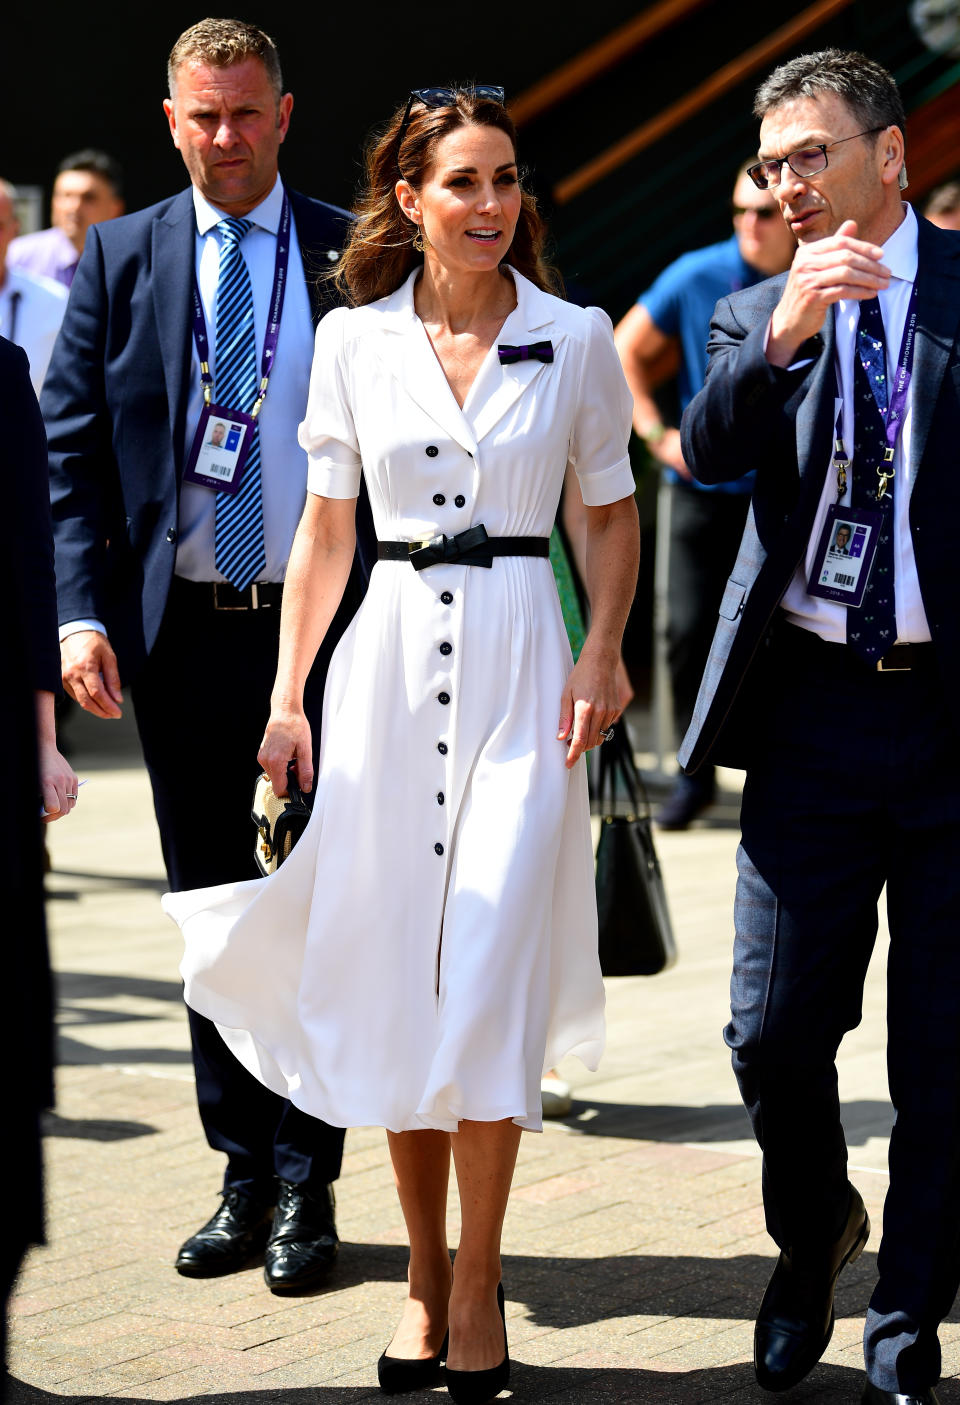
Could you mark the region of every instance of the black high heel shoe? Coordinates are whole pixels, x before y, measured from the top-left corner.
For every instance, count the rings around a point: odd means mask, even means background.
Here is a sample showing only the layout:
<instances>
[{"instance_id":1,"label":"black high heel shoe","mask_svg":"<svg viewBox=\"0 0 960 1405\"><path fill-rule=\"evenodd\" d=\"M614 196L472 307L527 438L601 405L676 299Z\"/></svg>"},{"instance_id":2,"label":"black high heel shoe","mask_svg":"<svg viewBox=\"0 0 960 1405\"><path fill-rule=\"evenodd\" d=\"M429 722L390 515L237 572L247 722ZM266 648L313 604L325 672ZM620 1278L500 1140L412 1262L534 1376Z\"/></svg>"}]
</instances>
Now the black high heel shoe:
<instances>
[{"instance_id":1,"label":"black high heel shoe","mask_svg":"<svg viewBox=\"0 0 960 1405\"><path fill-rule=\"evenodd\" d=\"M381 1392L390 1395L399 1394L431 1387L442 1382L442 1365L447 1355L449 1334L446 1333L438 1355L423 1359L407 1359L391 1357L384 1351L378 1361L378 1378Z\"/></svg>"},{"instance_id":2,"label":"black high heel shoe","mask_svg":"<svg viewBox=\"0 0 960 1405\"><path fill-rule=\"evenodd\" d=\"M505 1317L504 1293L501 1282L497 1290L498 1307L504 1324L504 1358L500 1364L492 1368L473 1371L460 1371L446 1367L444 1374L448 1392L455 1405L484 1405L495 1398L508 1384L510 1372L510 1364Z\"/></svg>"}]
</instances>

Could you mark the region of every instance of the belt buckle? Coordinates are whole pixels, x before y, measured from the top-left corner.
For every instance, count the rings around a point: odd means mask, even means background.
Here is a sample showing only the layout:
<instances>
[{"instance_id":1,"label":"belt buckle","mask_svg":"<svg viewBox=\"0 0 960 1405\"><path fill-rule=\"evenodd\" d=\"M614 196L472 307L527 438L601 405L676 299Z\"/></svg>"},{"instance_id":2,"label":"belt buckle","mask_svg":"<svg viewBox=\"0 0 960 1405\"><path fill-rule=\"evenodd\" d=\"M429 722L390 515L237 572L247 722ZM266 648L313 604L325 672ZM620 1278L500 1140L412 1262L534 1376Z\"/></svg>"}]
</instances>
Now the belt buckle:
<instances>
[{"instance_id":1,"label":"belt buckle","mask_svg":"<svg viewBox=\"0 0 960 1405\"><path fill-rule=\"evenodd\" d=\"M911 671L911 665L908 646L904 645L894 645L890 652L891 655L899 648L903 649L906 662L899 664L892 662L885 665L883 656L877 660L876 671L880 673L889 672Z\"/></svg>"},{"instance_id":2,"label":"belt buckle","mask_svg":"<svg viewBox=\"0 0 960 1405\"><path fill-rule=\"evenodd\" d=\"M215 611L233 612L259 608L256 584L251 585L251 604L220 604L219 599L219 588L223 583L214 581L213 586L213 602ZM236 590L235 586L230 588Z\"/></svg>"},{"instance_id":3,"label":"belt buckle","mask_svg":"<svg viewBox=\"0 0 960 1405\"><path fill-rule=\"evenodd\" d=\"M408 558L415 571L420 571L432 565L441 563L446 559L448 539L446 535L441 533L425 541L412 542L408 544Z\"/></svg>"}]
</instances>

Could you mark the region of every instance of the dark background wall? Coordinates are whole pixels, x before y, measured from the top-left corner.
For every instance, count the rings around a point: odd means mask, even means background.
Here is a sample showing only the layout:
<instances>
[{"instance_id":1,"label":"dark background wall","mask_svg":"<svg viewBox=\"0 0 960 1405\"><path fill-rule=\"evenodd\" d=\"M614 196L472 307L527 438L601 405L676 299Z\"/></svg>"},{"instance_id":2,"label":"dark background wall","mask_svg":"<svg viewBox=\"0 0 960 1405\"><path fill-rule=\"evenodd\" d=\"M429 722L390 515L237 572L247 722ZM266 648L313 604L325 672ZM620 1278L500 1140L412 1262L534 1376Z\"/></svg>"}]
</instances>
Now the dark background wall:
<instances>
[{"instance_id":1,"label":"dark background wall","mask_svg":"<svg viewBox=\"0 0 960 1405\"><path fill-rule=\"evenodd\" d=\"M521 129L521 156L551 219L561 269L584 291L617 318L663 265L683 250L723 237L729 229L729 192L734 169L756 149L756 126L750 114L753 89L767 70L795 52L831 44L862 48L895 70L910 107L922 104L933 89L957 76L960 48L939 55L921 41L911 18L925 0L847 0L801 40L752 72L611 175L568 203L553 205L555 183L810 8L811 0L705 0L698 8ZM454 80L501 82L516 96L650 7L629 0L483 6L420 0L415 4L294 5L251 0L234 10L268 30L278 41L287 85L295 97L293 125L282 155L284 174L297 188L349 206L359 177L361 146L371 128L405 100L409 87ZM4 132L0 176L48 189L58 158L81 145L103 146L125 165L129 209L149 204L184 185L184 168L169 139L161 104L166 92L165 57L178 34L205 13L195 5L91 2L83 6L19 1L4 30Z\"/></svg>"},{"instance_id":2,"label":"dark background wall","mask_svg":"<svg viewBox=\"0 0 960 1405\"><path fill-rule=\"evenodd\" d=\"M960 0L703 0L638 48L614 44L614 62L520 128L520 156L551 223L558 263L574 296L603 306L616 321L671 258L729 234L731 180L741 161L756 151L757 131L750 111L755 85L778 61L831 44L862 49L892 69L907 100L911 197L960 168ZM654 6L623 0L485 5L419 0L412 4L295 4L244 0L232 11L274 35L296 108L281 162L286 179L301 190L349 207L359 180L362 142L416 86L470 80L504 83L510 100ZM128 209L143 207L184 187L186 175L162 114L167 53L180 32L206 13L195 5L86 0L83 6L52 0L18 0L3 29L4 115L0 177L50 190L54 168L64 154L90 144L111 151L125 168ZM675 124L634 157L569 201L557 200L557 185L618 141L732 67L736 75L710 103ZM652 550L645 546L640 590L626 649L634 666L649 655ZM655 473L634 444L647 539L652 531ZM798 41L776 47L777 31L814 13L824 15ZM917 16L932 16L939 43L920 37ZM751 49L774 41L776 54L750 67Z\"/></svg>"},{"instance_id":3,"label":"dark background wall","mask_svg":"<svg viewBox=\"0 0 960 1405\"><path fill-rule=\"evenodd\" d=\"M170 141L161 104L166 94L166 57L178 33L207 14L238 14L268 31L278 43L286 84L296 97L293 124L281 158L287 179L306 192L349 206L359 175L359 153L367 131L405 100L410 87L468 79L501 83L513 94L635 13L632 0L596 0L562 24L536 4L478 7L417 0L416 4L265 4L258 0L205 10L198 5L104 2L70 6L19 0L12 23L5 21L3 176L11 180L48 185L59 156L82 145L100 146L118 155L126 171L129 208L144 206L183 186L183 166Z\"/></svg>"}]
</instances>

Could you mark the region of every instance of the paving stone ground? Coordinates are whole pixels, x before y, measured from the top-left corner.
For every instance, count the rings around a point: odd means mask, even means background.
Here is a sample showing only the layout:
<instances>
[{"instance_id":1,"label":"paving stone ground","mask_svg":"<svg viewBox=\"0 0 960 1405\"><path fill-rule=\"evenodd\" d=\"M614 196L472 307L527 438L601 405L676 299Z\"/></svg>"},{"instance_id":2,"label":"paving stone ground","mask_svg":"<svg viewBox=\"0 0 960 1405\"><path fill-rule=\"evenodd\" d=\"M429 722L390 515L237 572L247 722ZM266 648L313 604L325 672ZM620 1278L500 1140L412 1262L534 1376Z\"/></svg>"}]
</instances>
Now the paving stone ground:
<instances>
[{"instance_id":1,"label":"paving stone ground","mask_svg":"<svg viewBox=\"0 0 960 1405\"><path fill-rule=\"evenodd\" d=\"M49 1244L30 1253L12 1308L11 1405L59 1401L193 1401L213 1396L220 1405L347 1405L378 1397L375 1360L389 1339L404 1294L404 1234L381 1130L350 1130L338 1196L341 1262L325 1289L296 1299L269 1293L257 1263L227 1279L183 1280L171 1267L178 1244L213 1212L222 1172L222 1159L207 1149L197 1119L178 975L180 933L159 911L163 872L147 785L128 721L101 724L82 717L71 721L75 764L88 781L75 816L51 828L50 925L59 996L58 1104L47 1124ZM752 1381L752 1319L774 1260L760 1205L759 1164L719 1035L726 1015L737 812L736 777L728 775L722 803L690 832L658 837L681 954L677 967L663 976L608 981L609 1049L598 1073L590 1075L574 1060L561 1070L576 1087L573 1115L523 1139L503 1249L514 1399L590 1405L769 1400ZM857 1402L860 1394L862 1321L874 1279L891 1115L884 1084L883 932L868 979L863 1022L841 1051L841 1089L852 1167L876 1227L869 1249L840 1281L836 1332L823 1362L787 1401ZM960 1405L960 1317L945 1324L942 1405ZM456 1243L457 1205L451 1193L451 1242Z\"/></svg>"}]
</instances>

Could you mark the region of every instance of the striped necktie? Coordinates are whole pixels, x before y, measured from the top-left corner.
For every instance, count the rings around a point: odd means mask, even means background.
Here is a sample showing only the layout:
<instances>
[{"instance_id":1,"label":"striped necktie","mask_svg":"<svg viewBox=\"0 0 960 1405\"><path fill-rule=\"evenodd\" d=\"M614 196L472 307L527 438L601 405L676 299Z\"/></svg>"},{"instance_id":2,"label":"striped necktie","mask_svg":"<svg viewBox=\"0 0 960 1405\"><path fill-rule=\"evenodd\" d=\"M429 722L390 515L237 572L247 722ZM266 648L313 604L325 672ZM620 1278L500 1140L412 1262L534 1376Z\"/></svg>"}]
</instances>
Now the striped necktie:
<instances>
[{"instance_id":1,"label":"striped necktie","mask_svg":"<svg viewBox=\"0 0 960 1405\"><path fill-rule=\"evenodd\" d=\"M219 222L220 246L216 325L216 401L222 406L249 412L255 400L259 378L257 363L252 290L248 271L239 244L253 224L248 219L226 218ZM258 578L265 568L262 509L259 426L254 429L239 490L235 494L218 493L216 501L215 539L215 565L227 580L241 591Z\"/></svg>"}]
</instances>

